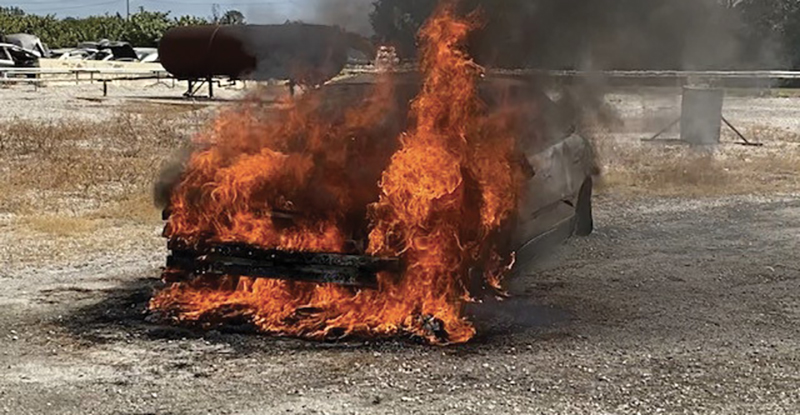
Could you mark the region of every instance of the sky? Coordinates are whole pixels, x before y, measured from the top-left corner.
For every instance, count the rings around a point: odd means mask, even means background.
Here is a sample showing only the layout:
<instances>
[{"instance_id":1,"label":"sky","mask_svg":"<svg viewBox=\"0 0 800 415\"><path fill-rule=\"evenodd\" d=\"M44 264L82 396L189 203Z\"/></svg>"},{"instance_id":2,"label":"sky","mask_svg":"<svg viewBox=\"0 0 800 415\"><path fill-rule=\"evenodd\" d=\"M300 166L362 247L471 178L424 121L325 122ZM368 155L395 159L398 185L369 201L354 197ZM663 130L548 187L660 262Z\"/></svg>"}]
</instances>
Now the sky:
<instances>
[{"instance_id":1,"label":"sky","mask_svg":"<svg viewBox=\"0 0 800 415\"><path fill-rule=\"evenodd\" d=\"M346 26L352 30L363 32L370 6L372 0L129 0L132 13L140 7L155 11L170 11L172 16L177 16L189 14L204 17L212 16L212 4L218 4L222 12L229 9L236 9L242 12L250 23L282 23L288 20L301 20L311 23L331 23ZM124 16L126 12L126 0L0 0L0 6L15 6L33 14L54 14L60 17L72 16L77 17L119 13ZM346 9L347 18L342 21L322 21L332 19L328 16L321 16L317 11L324 2L327 7L334 4L336 9ZM337 15L334 20L344 18Z\"/></svg>"}]
</instances>

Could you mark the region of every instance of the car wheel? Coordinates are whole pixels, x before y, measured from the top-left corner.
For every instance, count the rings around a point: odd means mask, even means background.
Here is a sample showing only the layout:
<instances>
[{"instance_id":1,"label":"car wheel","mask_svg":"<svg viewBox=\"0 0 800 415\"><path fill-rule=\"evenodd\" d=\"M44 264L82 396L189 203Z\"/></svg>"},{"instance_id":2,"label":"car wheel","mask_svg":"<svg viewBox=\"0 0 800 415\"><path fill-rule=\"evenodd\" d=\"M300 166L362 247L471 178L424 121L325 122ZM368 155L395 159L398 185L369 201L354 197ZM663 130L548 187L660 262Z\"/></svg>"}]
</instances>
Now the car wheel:
<instances>
[{"instance_id":1,"label":"car wheel","mask_svg":"<svg viewBox=\"0 0 800 415\"><path fill-rule=\"evenodd\" d=\"M592 198L593 182L591 178L588 178L582 186L580 190L576 207L576 211L575 234L578 236L588 236L593 232L594 228L592 209Z\"/></svg>"}]
</instances>

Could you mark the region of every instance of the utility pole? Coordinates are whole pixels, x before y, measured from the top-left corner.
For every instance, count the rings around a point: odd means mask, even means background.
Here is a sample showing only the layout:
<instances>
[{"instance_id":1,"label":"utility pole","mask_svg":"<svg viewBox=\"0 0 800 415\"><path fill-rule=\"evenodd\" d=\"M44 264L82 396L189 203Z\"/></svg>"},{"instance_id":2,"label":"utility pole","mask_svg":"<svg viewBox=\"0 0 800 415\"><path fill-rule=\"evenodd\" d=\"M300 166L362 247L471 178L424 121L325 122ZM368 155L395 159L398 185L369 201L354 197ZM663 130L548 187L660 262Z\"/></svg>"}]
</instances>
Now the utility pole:
<instances>
[{"instance_id":1,"label":"utility pole","mask_svg":"<svg viewBox=\"0 0 800 415\"><path fill-rule=\"evenodd\" d=\"M130 20L130 0L126 0L127 19L128 20Z\"/></svg>"}]
</instances>

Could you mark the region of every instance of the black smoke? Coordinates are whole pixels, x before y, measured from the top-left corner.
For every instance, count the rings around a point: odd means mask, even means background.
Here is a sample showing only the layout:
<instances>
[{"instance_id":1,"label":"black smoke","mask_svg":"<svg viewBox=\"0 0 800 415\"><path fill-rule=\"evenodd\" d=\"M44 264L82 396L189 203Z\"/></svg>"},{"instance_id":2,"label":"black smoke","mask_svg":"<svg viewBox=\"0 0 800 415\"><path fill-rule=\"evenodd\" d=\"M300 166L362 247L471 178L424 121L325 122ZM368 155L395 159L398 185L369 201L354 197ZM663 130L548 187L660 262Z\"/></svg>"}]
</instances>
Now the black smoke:
<instances>
[{"instance_id":1,"label":"black smoke","mask_svg":"<svg viewBox=\"0 0 800 415\"><path fill-rule=\"evenodd\" d=\"M661 69L684 70L772 68L787 63L775 58L780 54L763 52L777 49L769 40L752 36L742 16L743 9L738 1L700 0L463 0L458 3L464 11L479 10L485 27L473 36L471 52L481 64L490 66L512 68L530 67L552 69ZM396 44L406 58L415 54L415 33L440 1L436 0L377 0L371 17L377 40Z\"/></svg>"}]
</instances>

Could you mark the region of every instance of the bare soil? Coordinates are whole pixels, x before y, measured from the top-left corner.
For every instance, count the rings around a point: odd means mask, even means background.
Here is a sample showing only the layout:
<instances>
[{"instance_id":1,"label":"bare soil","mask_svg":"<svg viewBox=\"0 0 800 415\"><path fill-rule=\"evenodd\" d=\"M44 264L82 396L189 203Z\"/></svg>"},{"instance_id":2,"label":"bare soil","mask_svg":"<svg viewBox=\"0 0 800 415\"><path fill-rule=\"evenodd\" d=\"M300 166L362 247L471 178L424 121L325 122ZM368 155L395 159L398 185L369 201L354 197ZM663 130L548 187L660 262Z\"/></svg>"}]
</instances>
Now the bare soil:
<instances>
[{"instance_id":1,"label":"bare soil","mask_svg":"<svg viewBox=\"0 0 800 415\"><path fill-rule=\"evenodd\" d=\"M150 190L145 176L132 178L130 186L112 186L120 177L103 174L86 186L52 185L31 178L29 192L21 192L26 178L1 169L15 179L0 204L0 412L18 414L196 414L271 414L540 413L544 414L743 413L793 414L800 408L800 203L791 176L778 184L754 181L731 191L704 191L724 183L735 185L741 170L717 169L713 176L677 174L658 163L662 155L646 148L636 154L627 148L656 127L644 127L647 116L631 109L641 96L624 93L610 99L625 121L619 131L605 131L615 144L603 148L609 180L595 201L596 233L560 245L509 281L510 299L500 303L490 301L470 308L480 334L469 344L440 349L405 339L318 343L256 335L233 327L224 331L205 332L149 323L144 312L166 254L157 213L147 202ZM782 128L763 151L788 159L798 156L792 144L799 127L791 121L800 109L797 99L735 98L730 106L745 116L749 107L759 116L745 128ZM146 150L155 135L144 131L136 146L114 137L109 147L141 149L115 160L127 169L163 164L171 156ZM28 148L22 153L6 134L6 147L0 149L0 160L20 166L42 159L61 169L55 150ZM69 144L45 142L44 148L87 150L67 137ZM740 148L725 144L711 159L718 160ZM653 181L614 180L614 174L638 178L650 173ZM81 154L82 167L106 152ZM163 148L180 148L180 140L164 140ZM108 118L117 117L125 103L119 103ZM679 157L695 157L683 150L672 149Z\"/></svg>"}]
</instances>

